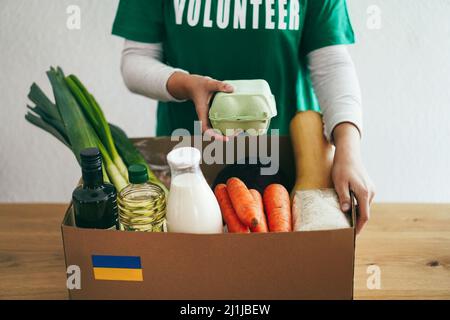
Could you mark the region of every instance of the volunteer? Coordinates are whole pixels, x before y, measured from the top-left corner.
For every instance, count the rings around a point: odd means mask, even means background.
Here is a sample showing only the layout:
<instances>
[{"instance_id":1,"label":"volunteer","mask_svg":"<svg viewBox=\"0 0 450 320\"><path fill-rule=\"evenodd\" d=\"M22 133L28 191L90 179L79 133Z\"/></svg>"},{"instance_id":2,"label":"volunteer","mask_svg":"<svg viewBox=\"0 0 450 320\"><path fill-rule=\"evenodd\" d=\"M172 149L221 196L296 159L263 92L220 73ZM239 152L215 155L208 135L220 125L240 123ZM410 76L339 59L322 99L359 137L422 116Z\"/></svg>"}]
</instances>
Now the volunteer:
<instances>
[{"instance_id":1,"label":"volunteer","mask_svg":"<svg viewBox=\"0 0 450 320\"><path fill-rule=\"evenodd\" d=\"M358 81L352 60L345 46L354 43L354 35L349 19L345 0L121 0L113 27L113 34L126 38L122 57L122 72L125 83L131 91L160 101L157 110L157 135L170 135L176 128L186 128L193 133L195 120L202 120L202 132L207 131L219 139L228 139L209 130L208 110L211 97L216 91L232 92L233 88L218 80L265 79L269 84L276 98L278 115L271 122L271 128L279 129L282 135L289 134L289 122L298 111L313 110L322 112L326 137L336 145L336 151L333 170L333 179L342 210L347 211L350 205L349 189L353 190L360 206L360 216L356 227L359 232L369 218L370 206L374 193L371 181L364 168L360 154L360 136L362 128L361 96Z\"/></svg>"}]
</instances>

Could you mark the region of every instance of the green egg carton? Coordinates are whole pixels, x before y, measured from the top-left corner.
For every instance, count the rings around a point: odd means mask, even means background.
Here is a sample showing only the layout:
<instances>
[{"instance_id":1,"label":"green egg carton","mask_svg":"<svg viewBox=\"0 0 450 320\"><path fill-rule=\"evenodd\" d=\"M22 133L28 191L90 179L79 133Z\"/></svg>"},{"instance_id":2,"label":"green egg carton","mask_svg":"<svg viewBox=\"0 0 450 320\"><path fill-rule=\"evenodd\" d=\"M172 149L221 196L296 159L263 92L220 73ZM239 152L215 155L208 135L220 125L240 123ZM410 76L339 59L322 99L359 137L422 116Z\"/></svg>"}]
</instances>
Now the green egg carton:
<instances>
[{"instance_id":1,"label":"green egg carton","mask_svg":"<svg viewBox=\"0 0 450 320\"><path fill-rule=\"evenodd\" d=\"M270 124L270 120L277 115L275 99L271 91L268 83L264 80L235 80L231 81L224 81L234 87L233 93L228 93L218 92L215 96L209 111L209 118L213 128L218 130L224 135L230 136L244 131L251 135L261 135L266 133Z\"/></svg>"}]
</instances>

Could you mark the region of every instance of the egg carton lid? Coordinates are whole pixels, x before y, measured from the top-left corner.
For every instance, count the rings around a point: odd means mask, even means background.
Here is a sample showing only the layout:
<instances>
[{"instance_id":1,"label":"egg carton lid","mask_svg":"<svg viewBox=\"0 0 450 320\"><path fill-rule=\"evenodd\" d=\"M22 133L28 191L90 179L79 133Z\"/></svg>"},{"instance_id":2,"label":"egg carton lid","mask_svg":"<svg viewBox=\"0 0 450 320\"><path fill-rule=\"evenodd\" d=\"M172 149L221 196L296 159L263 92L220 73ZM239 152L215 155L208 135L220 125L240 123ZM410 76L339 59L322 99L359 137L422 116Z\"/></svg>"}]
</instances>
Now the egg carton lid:
<instances>
[{"instance_id":1,"label":"egg carton lid","mask_svg":"<svg viewBox=\"0 0 450 320\"><path fill-rule=\"evenodd\" d=\"M245 121L264 120L269 119L277 115L275 99L271 92L269 84L265 80L257 79L255 80L226 80L225 82L233 86L234 90L232 93L228 93L220 92L216 94L212 103L209 113L209 119L217 121Z\"/></svg>"}]
</instances>

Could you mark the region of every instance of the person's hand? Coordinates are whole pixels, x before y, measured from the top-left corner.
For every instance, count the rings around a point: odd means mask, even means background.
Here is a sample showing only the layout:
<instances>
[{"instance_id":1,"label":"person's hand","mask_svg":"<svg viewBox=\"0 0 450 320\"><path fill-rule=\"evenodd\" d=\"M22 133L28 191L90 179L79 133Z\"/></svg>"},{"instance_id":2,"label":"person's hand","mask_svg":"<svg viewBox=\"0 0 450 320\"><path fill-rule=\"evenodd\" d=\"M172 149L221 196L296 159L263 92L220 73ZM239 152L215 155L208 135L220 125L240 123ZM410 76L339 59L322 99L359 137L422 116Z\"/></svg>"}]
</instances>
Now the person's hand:
<instances>
[{"instance_id":1,"label":"person's hand","mask_svg":"<svg viewBox=\"0 0 450 320\"><path fill-rule=\"evenodd\" d=\"M359 214L357 218L356 230L358 234L370 218L370 206L375 195L374 186L363 165L360 153L360 137L358 129L353 125L349 123L342 123L335 128L333 133L336 149L332 172L332 176L336 191L338 195L342 212L347 212L351 207L350 190L353 191L358 202Z\"/></svg>"},{"instance_id":2,"label":"person's hand","mask_svg":"<svg viewBox=\"0 0 450 320\"><path fill-rule=\"evenodd\" d=\"M167 89L172 96L179 100L189 100L193 101L198 117L202 124L202 132L212 136L219 140L228 141L228 137L221 135L210 127L208 114L209 110L209 106L211 99L216 92L225 92L229 93L233 92L233 87L230 85L220 81L208 77L196 75L192 75L181 72L175 72L169 79L167 83Z\"/></svg>"}]
</instances>

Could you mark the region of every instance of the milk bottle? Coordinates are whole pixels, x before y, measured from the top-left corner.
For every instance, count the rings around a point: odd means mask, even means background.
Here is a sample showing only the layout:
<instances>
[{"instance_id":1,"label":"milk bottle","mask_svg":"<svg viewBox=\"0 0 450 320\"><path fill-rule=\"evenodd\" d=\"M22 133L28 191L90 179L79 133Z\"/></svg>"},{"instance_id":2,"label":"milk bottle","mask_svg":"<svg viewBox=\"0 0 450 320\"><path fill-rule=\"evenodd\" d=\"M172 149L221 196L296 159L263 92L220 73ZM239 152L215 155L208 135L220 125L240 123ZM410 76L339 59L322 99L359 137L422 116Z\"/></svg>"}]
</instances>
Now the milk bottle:
<instances>
[{"instance_id":1,"label":"milk bottle","mask_svg":"<svg viewBox=\"0 0 450 320\"><path fill-rule=\"evenodd\" d=\"M213 192L209 186L202 173L199 166L201 155L199 150L191 147L173 149L168 155L167 158L171 171L171 185L168 200L166 217L167 221L167 227L169 232L189 233L195 233L199 234L208 233L223 233L222 218L220 208Z\"/></svg>"}]
</instances>

